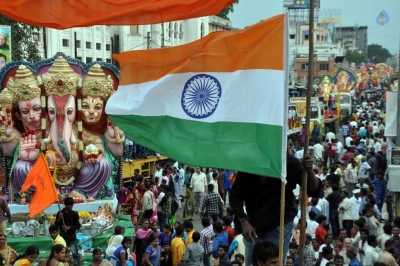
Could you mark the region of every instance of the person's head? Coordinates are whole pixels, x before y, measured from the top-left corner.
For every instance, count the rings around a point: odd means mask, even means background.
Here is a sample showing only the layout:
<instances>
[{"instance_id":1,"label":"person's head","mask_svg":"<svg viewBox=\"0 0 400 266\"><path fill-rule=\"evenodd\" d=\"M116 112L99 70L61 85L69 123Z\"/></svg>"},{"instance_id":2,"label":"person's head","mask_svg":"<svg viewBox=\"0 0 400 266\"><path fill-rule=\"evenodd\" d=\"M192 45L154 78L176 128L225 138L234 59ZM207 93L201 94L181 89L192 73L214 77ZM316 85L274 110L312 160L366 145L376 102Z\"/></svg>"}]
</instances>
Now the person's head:
<instances>
[{"instance_id":1,"label":"person's head","mask_svg":"<svg viewBox=\"0 0 400 266\"><path fill-rule=\"evenodd\" d=\"M49 231L50 235L53 240L57 238L59 229L57 225L55 224L54 224L49 227Z\"/></svg>"},{"instance_id":2,"label":"person's head","mask_svg":"<svg viewBox=\"0 0 400 266\"><path fill-rule=\"evenodd\" d=\"M358 254L358 250L357 248L353 246L348 246L350 247L347 247L346 251L346 255L350 260L354 259L357 255Z\"/></svg>"},{"instance_id":3,"label":"person's head","mask_svg":"<svg viewBox=\"0 0 400 266\"><path fill-rule=\"evenodd\" d=\"M327 217L323 215L322 215L318 216L318 217L317 221L319 225L325 226L327 221Z\"/></svg>"},{"instance_id":4,"label":"person's head","mask_svg":"<svg viewBox=\"0 0 400 266\"><path fill-rule=\"evenodd\" d=\"M207 188L208 190L208 192L213 192L214 190L214 185L212 184L208 184Z\"/></svg>"},{"instance_id":5,"label":"person's head","mask_svg":"<svg viewBox=\"0 0 400 266\"><path fill-rule=\"evenodd\" d=\"M222 220L223 221L223 225L226 226L230 226L231 224L231 218L227 216L224 216Z\"/></svg>"},{"instance_id":6,"label":"person's head","mask_svg":"<svg viewBox=\"0 0 400 266\"><path fill-rule=\"evenodd\" d=\"M293 266L294 265L294 261L292 257L290 256L289 255L286 259L286 262L285 266Z\"/></svg>"},{"instance_id":7,"label":"person's head","mask_svg":"<svg viewBox=\"0 0 400 266\"><path fill-rule=\"evenodd\" d=\"M160 241L158 237L154 234L151 234L149 238L150 243L152 247L158 247L159 245L159 241Z\"/></svg>"},{"instance_id":8,"label":"person's head","mask_svg":"<svg viewBox=\"0 0 400 266\"><path fill-rule=\"evenodd\" d=\"M255 266L269 266L278 265L279 261L279 248L274 244L268 241L267 241L256 243L253 250L252 259L252 264Z\"/></svg>"},{"instance_id":9,"label":"person's head","mask_svg":"<svg viewBox=\"0 0 400 266\"><path fill-rule=\"evenodd\" d=\"M344 262L344 260L343 256L339 255L336 255L334 258L333 262L335 266L343 266Z\"/></svg>"},{"instance_id":10,"label":"person's head","mask_svg":"<svg viewBox=\"0 0 400 266\"><path fill-rule=\"evenodd\" d=\"M399 237L400 231L399 226L395 224L394 224L392 228L392 234L397 237L398 235Z\"/></svg>"},{"instance_id":11,"label":"person's head","mask_svg":"<svg viewBox=\"0 0 400 266\"><path fill-rule=\"evenodd\" d=\"M125 231L125 229L121 226L116 226L114 230L114 235L123 235Z\"/></svg>"},{"instance_id":12,"label":"person's head","mask_svg":"<svg viewBox=\"0 0 400 266\"><path fill-rule=\"evenodd\" d=\"M229 246L224 244L220 244L218 247L218 254L219 258L223 259L224 258L225 258L228 252Z\"/></svg>"},{"instance_id":13,"label":"person's head","mask_svg":"<svg viewBox=\"0 0 400 266\"><path fill-rule=\"evenodd\" d=\"M242 266L242 263L241 262L237 260L233 260L232 262L231 260L231 266Z\"/></svg>"},{"instance_id":14,"label":"person's head","mask_svg":"<svg viewBox=\"0 0 400 266\"><path fill-rule=\"evenodd\" d=\"M388 235L391 235L392 233L392 225L390 223L386 223L383 228L384 233Z\"/></svg>"},{"instance_id":15,"label":"person's head","mask_svg":"<svg viewBox=\"0 0 400 266\"><path fill-rule=\"evenodd\" d=\"M184 230L183 226L178 226L175 228L175 232L177 237L181 237L183 236L183 232Z\"/></svg>"},{"instance_id":16,"label":"person's head","mask_svg":"<svg viewBox=\"0 0 400 266\"><path fill-rule=\"evenodd\" d=\"M172 226L169 224L165 224L163 227L163 233L168 235L172 233Z\"/></svg>"},{"instance_id":17,"label":"person's head","mask_svg":"<svg viewBox=\"0 0 400 266\"><path fill-rule=\"evenodd\" d=\"M330 180L325 179L324 182L325 187L327 188L332 187L332 181Z\"/></svg>"},{"instance_id":18,"label":"person's head","mask_svg":"<svg viewBox=\"0 0 400 266\"><path fill-rule=\"evenodd\" d=\"M193 232L192 236L193 242L197 243L199 241L200 237L200 233L196 231L194 232Z\"/></svg>"},{"instance_id":19,"label":"person's head","mask_svg":"<svg viewBox=\"0 0 400 266\"><path fill-rule=\"evenodd\" d=\"M392 240L387 240L385 243L385 251L390 252L388 253L394 254L395 252L395 242Z\"/></svg>"},{"instance_id":20,"label":"person's head","mask_svg":"<svg viewBox=\"0 0 400 266\"><path fill-rule=\"evenodd\" d=\"M101 262L103 258L101 249L99 248L94 248L92 253L93 255L93 262Z\"/></svg>"},{"instance_id":21,"label":"person's head","mask_svg":"<svg viewBox=\"0 0 400 266\"><path fill-rule=\"evenodd\" d=\"M313 206L317 206L318 204L319 199L317 198L313 198L312 197L311 202Z\"/></svg>"},{"instance_id":22,"label":"person's head","mask_svg":"<svg viewBox=\"0 0 400 266\"><path fill-rule=\"evenodd\" d=\"M220 222L218 221L214 223L213 226L215 233L219 234L223 232L223 224Z\"/></svg>"},{"instance_id":23,"label":"person's head","mask_svg":"<svg viewBox=\"0 0 400 266\"><path fill-rule=\"evenodd\" d=\"M4 67L7 61L7 56L2 53L0 53L0 70Z\"/></svg>"},{"instance_id":24,"label":"person's head","mask_svg":"<svg viewBox=\"0 0 400 266\"><path fill-rule=\"evenodd\" d=\"M171 251L171 243L169 242L165 242L163 243L163 247L165 251L165 252L170 253Z\"/></svg>"},{"instance_id":25,"label":"person's head","mask_svg":"<svg viewBox=\"0 0 400 266\"><path fill-rule=\"evenodd\" d=\"M199 174L201 173L201 171L200 167L197 166L195 169L196 173Z\"/></svg>"},{"instance_id":26,"label":"person's head","mask_svg":"<svg viewBox=\"0 0 400 266\"><path fill-rule=\"evenodd\" d=\"M340 237L336 238L335 242L335 246L339 248L340 249L342 249L344 244L344 242L343 244L344 239Z\"/></svg>"},{"instance_id":27,"label":"person's head","mask_svg":"<svg viewBox=\"0 0 400 266\"><path fill-rule=\"evenodd\" d=\"M315 211L311 210L310 212L309 210L309 217L311 221L315 221L317 215Z\"/></svg>"},{"instance_id":28,"label":"person's head","mask_svg":"<svg viewBox=\"0 0 400 266\"><path fill-rule=\"evenodd\" d=\"M150 223L149 219L144 219L142 225L142 229L144 230L148 230L150 226Z\"/></svg>"},{"instance_id":29,"label":"person's head","mask_svg":"<svg viewBox=\"0 0 400 266\"><path fill-rule=\"evenodd\" d=\"M64 246L60 244L57 244L52 247L50 254L48 258L47 265L50 265L50 261L53 259L54 259L60 262L64 262L65 258L65 248ZM31 262L33 262L32 260Z\"/></svg>"},{"instance_id":30,"label":"person's head","mask_svg":"<svg viewBox=\"0 0 400 266\"><path fill-rule=\"evenodd\" d=\"M209 227L210 225L210 219L206 217L203 217L202 220L202 224L203 228Z\"/></svg>"},{"instance_id":31,"label":"person's head","mask_svg":"<svg viewBox=\"0 0 400 266\"><path fill-rule=\"evenodd\" d=\"M368 245L374 247L378 246L378 241L376 236L374 235L370 235L369 237L368 235L367 241Z\"/></svg>"},{"instance_id":32,"label":"person's head","mask_svg":"<svg viewBox=\"0 0 400 266\"><path fill-rule=\"evenodd\" d=\"M233 209L231 207L227 207L226 210L226 216L231 217L233 216Z\"/></svg>"},{"instance_id":33,"label":"person's head","mask_svg":"<svg viewBox=\"0 0 400 266\"><path fill-rule=\"evenodd\" d=\"M234 259L242 264L239 265L242 265L243 264L245 259L244 255L243 255L239 253L237 253L236 255L235 253Z\"/></svg>"},{"instance_id":34,"label":"person's head","mask_svg":"<svg viewBox=\"0 0 400 266\"><path fill-rule=\"evenodd\" d=\"M312 242L312 238L311 234L307 233L306 232L305 239L305 244L308 245Z\"/></svg>"},{"instance_id":35,"label":"person's head","mask_svg":"<svg viewBox=\"0 0 400 266\"><path fill-rule=\"evenodd\" d=\"M318 241L314 238L313 240L312 238L312 245L314 250L319 250L319 245Z\"/></svg>"},{"instance_id":36,"label":"person's head","mask_svg":"<svg viewBox=\"0 0 400 266\"><path fill-rule=\"evenodd\" d=\"M70 249L66 248L65 251L64 262L69 262L70 261L70 257L71 253Z\"/></svg>"},{"instance_id":37,"label":"person's head","mask_svg":"<svg viewBox=\"0 0 400 266\"><path fill-rule=\"evenodd\" d=\"M323 258L324 258L330 261L331 259L332 261L333 255L333 250L330 246L326 246L322 248L322 254Z\"/></svg>"},{"instance_id":38,"label":"person's head","mask_svg":"<svg viewBox=\"0 0 400 266\"><path fill-rule=\"evenodd\" d=\"M339 230L341 231L340 232L339 236L344 239L348 237L347 232L347 230L343 228Z\"/></svg>"},{"instance_id":39,"label":"person's head","mask_svg":"<svg viewBox=\"0 0 400 266\"><path fill-rule=\"evenodd\" d=\"M352 245L352 241L351 238L345 238L343 241L343 246L347 248L347 247Z\"/></svg>"},{"instance_id":40,"label":"person's head","mask_svg":"<svg viewBox=\"0 0 400 266\"><path fill-rule=\"evenodd\" d=\"M132 244L132 240L131 237L124 237L121 243L121 245L125 248L123 249L128 249L131 245Z\"/></svg>"},{"instance_id":41,"label":"person's head","mask_svg":"<svg viewBox=\"0 0 400 266\"><path fill-rule=\"evenodd\" d=\"M185 231L188 232L192 231L193 229L193 223L190 221L187 220L183 222L182 226L183 226Z\"/></svg>"},{"instance_id":42,"label":"person's head","mask_svg":"<svg viewBox=\"0 0 400 266\"><path fill-rule=\"evenodd\" d=\"M332 244L333 240L333 235L331 234L326 234L325 237L325 244L328 245Z\"/></svg>"},{"instance_id":43,"label":"person's head","mask_svg":"<svg viewBox=\"0 0 400 266\"><path fill-rule=\"evenodd\" d=\"M377 176L379 180L380 178L380 180L384 179L384 177L385 173L382 171L381 171L379 172L378 172Z\"/></svg>"},{"instance_id":44,"label":"person's head","mask_svg":"<svg viewBox=\"0 0 400 266\"><path fill-rule=\"evenodd\" d=\"M0 248L2 248L6 245L7 241L7 238L5 234L0 234Z\"/></svg>"},{"instance_id":45,"label":"person's head","mask_svg":"<svg viewBox=\"0 0 400 266\"><path fill-rule=\"evenodd\" d=\"M298 245L296 243L292 242L289 245L289 254L293 257L295 257L298 251Z\"/></svg>"},{"instance_id":46,"label":"person's head","mask_svg":"<svg viewBox=\"0 0 400 266\"><path fill-rule=\"evenodd\" d=\"M72 210L74 203L74 199L72 197L68 197L66 198L65 198L64 202L65 208L63 208L67 211L68 211Z\"/></svg>"},{"instance_id":47,"label":"person's head","mask_svg":"<svg viewBox=\"0 0 400 266\"><path fill-rule=\"evenodd\" d=\"M328 172L328 169L329 168L325 167L323 169L323 173L325 176Z\"/></svg>"},{"instance_id":48,"label":"person's head","mask_svg":"<svg viewBox=\"0 0 400 266\"><path fill-rule=\"evenodd\" d=\"M368 229L364 228L362 228L358 231L360 231L360 236L361 240L366 241L369 235L369 233Z\"/></svg>"},{"instance_id":49,"label":"person's head","mask_svg":"<svg viewBox=\"0 0 400 266\"><path fill-rule=\"evenodd\" d=\"M347 191L342 191L341 194L341 198L343 199L348 198L349 195Z\"/></svg>"},{"instance_id":50,"label":"person's head","mask_svg":"<svg viewBox=\"0 0 400 266\"><path fill-rule=\"evenodd\" d=\"M134 169L134 176L138 177L137 176L139 175L140 171L139 169Z\"/></svg>"},{"instance_id":51,"label":"person's head","mask_svg":"<svg viewBox=\"0 0 400 266\"><path fill-rule=\"evenodd\" d=\"M39 248L37 246L31 245L26 249L24 254L22 255L24 259L25 258L28 259L31 263L34 262L37 258L39 254Z\"/></svg>"},{"instance_id":52,"label":"person's head","mask_svg":"<svg viewBox=\"0 0 400 266\"><path fill-rule=\"evenodd\" d=\"M156 232L158 229L158 222L154 221L151 223L151 227L152 231Z\"/></svg>"}]
</instances>

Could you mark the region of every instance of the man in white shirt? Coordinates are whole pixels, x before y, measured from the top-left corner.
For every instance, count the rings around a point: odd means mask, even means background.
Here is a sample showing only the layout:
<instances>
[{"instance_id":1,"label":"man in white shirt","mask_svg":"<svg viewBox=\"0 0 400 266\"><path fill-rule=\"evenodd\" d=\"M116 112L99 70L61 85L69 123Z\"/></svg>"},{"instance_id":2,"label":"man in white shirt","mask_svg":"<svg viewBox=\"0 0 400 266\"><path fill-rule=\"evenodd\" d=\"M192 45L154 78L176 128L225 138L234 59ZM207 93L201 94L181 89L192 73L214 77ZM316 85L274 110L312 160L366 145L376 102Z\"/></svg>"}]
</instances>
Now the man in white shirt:
<instances>
[{"instance_id":1,"label":"man in white shirt","mask_svg":"<svg viewBox=\"0 0 400 266\"><path fill-rule=\"evenodd\" d=\"M365 256L364 257L364 261L363 265L366 266L373 266L376 261L377 263L379 254L381 251L381 250L378 246L378 241L376 236L374 235L369 235L367 241L368 244L364 251Z\"/></svg>"},{"instance_id":2,"label":"man in white shirt","mask_svg":"<svg viewBox=\"0 0 400 266\"><path fill-rule=\"evenodd\" d=\"M333 259L333 248L330 247L330 246L326 246L322 248L322 257L323 257L321 261L320 266L324 266Z\"/></svg>"},{"instance_id":3,"label":"man in white shirt","mask_svg":"<svg viewBox=\"0 0 400 266\"><path fill-rule=\"evenodd\" d=\"M358 128L358 126L357 122L353 120L353 121L350 122L350 124L351 128L356 127L354 128Z\"/></svg>"},{"instance_id":4,"label":"man in white shirt","mask_svg":"<svg viewBox=\"0 0 400 266\"><path fill-rule=\"evenodd\" d=\"M365 156L364 155L361 159L361 164L359 168L358 175L358 179L362 178L366 178L369 177L369 171L371 168L367 161L367 157Z\"/></svg>"},{"instance_id":5,"label":"man in white shirt","mask_svg":"<svg viewBox=\"0 0 400 266\"><path fill-rule=\"evenodd\" d=\"M162 167L158 164L157 163L156 168L157 169L154 174L155 177L159 177L160 180L162 180L162 171L163 171Z\"/></svg>"},{"instance_id":6,"label":"man in white shirt","mask_svg":"<svg viewBox=\"0 0 400 266\"><path fill-rule=\"evenodd\" d=\"M351 141L353 141L353 139L349 136L347 137L346 137L345 141L345 145L349 147L351 145Z\"/></svg>"},{"instance_id":7,"label":"man in white shirt","mask_svg":"<svg viewBox=\"0 0 400 266\"><path fill-rule=\"evenodd\" d=\"M324 147L320 144L320 140L317 140L315 145L313 146L315 157L316 155L317 159L321 160L323 159L322 155L323 156Z\"/></svg>"},{"instance_id":8,"label":"man in white shirt","mask_svg":"<svg viewBox=\"0 0 400 266\"><path fill-rule=\"evenodd\" d=\"M341 195L342 200L339 206L339 215L342 221L343 226L346 230L347 231L347 235L350 236L351 234L351 230L353 226L353 222L354 220L352 210L352 206L351 202L348 197L348 193L347 191L343 191L342 190Z\"/></svg>"},{"instance_id":9,"label":"man in white shirt","mask_svg":"<svg viewBox=\"0 0 400 266\"><path fill-rule=\"evenodd\" d=\"M199 213L201 208L201 204L203 203L204 194L207 190L207 180L206 176L202 171L201 173L200 167L196 167L196 171L192 176L190 187L193 189L195 204L195 210L197 215Z\"/></svg>"},{"instance_id":10,"label":"man in white shirt","mask_svg":"<svg viewBox=\"0 0 400 266\"><path fill-rule=\"evenodd\" d=\"M304 148L302 146L301 149L295 152L295 157L298 159L303 159L304 152Z\"/></svg>"},{"instance_id":11,"label":"man in white shirt","mask_svg":"<svg viewBox=\"0 0 400 266\"><path fill-rule=\"evenodd\" d=\"M344 148L342 143L337 139L336 140L336 151L337 155L336 159L338 160L340 158L342 157L338 157L341 155L343 148Z\"/></svg>"},{"instance_id":12,"label":"man in white shirt","mask_svg":"<svg viewBox=\"0 0 400 266\"><path fill-rule=\"evenodd\" d=\"M375 154L376 153L381 151L381 144L379 140L377 139L375 139L375 142L373 146L375 150Z\"/></svg>"},{"instance_id":13,"label":"man in white shirt","mask_svg":"<svg viewBox=\"0 0 400 266\"><path fill-rule=\"evenodd\" d=\"M315 237L315 232L317 228L320 225L314 220L316 219L316 215L315 211L310 211L309 214L309 220L307 220L307 230L311 235L314 240Z\"/></svg>"},{"instance_id":14,"label":"man in white shirt","mask_svg":"<svg viewBox=\"0 0 400 266\"><path fill-rule=\"evenodd\" d=\"M349 199L351 204L352 216L353 220L358 220L359 218L359 210L361 202L362 201L360 195L360 189L356 189L352 191L353 196Z\"/></svg>"}]
</instances>

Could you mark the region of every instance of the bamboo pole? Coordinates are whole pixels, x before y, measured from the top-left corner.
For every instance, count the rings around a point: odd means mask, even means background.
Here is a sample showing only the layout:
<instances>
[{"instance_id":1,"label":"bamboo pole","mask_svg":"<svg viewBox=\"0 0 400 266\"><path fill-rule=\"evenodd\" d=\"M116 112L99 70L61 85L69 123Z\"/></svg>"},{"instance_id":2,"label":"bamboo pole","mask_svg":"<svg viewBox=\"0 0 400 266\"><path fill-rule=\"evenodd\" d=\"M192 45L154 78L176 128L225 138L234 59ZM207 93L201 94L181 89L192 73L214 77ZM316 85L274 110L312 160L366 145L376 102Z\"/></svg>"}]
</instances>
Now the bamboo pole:
<instances>
[{"instance_id":1,"label":"bamboo pole","mask_svg":"<svg viewBox=\"0 0 400 266\"><path fill-rule=\"evenodd\" d=\"M283 266L284 259L286 255L283 251L284 251L284 234L285 236L284 227L284 223L285 217L284 219L285 211L285 190L286 184L282 180L281 185L281 192L280 211L280 223L279 230L280 228L279 243L279 261Z\"/></svg>"},{"instance_id":2,"label":"bamboo pole","mask_svg":"<svg viewBox=\"0 0 400 266\"><path fill-rule=\"evenodd\" d=\"M305 140L304 153L303 158L308 155L309 145L310 121L311 99L311 93L313 88L314 56L314 0L310 0L309 21L309 51L308 74L308 78L306 94L306 120L305 129L306 127ZM306 200L307 196L307 171L303 168L302 176L301 195L301 223L300 234L299 261L299 265L304 265L304 252L305 238L306 224L305 226L306 218L306 210L307 204Z\"/></svg>"}]
</instances>

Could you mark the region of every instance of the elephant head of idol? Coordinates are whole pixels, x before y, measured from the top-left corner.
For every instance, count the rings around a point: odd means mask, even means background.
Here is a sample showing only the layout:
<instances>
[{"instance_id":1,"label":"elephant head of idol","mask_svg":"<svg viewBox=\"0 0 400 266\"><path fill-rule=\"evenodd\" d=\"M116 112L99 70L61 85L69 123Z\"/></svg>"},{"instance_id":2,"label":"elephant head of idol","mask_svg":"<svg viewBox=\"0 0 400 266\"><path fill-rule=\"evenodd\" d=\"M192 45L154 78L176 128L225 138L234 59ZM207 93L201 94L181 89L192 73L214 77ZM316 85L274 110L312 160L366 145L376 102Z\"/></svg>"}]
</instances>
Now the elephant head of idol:
<instances>
[{"instance_id":1,"label":"elephant head of idol","mask_svg":"<svg viewBox=\"0 0 400 266\"><path fill-rule=\"evenodd\" d=\"M57 158L58 163L65 164L71 160L71 145L78 143L78 139L74 136L73 127L76 117L77 110L76 103L76 91L80 78L69 65L63 57L59 56L47 72L41 78L46 89L47 101L47 114L50 125L50 133L44 141L47 143L51 143L58 155Z\"/></svg>"}]
</instances>

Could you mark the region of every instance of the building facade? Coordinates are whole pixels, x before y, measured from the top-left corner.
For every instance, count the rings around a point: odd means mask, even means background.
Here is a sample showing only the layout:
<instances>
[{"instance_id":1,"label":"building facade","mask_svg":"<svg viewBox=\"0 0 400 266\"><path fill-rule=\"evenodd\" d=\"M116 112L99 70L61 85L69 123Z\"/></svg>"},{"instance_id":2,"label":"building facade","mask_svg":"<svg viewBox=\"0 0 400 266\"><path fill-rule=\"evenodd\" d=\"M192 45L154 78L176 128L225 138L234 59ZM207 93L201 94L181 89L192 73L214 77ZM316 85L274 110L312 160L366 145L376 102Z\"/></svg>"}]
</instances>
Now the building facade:
<instances>
[{"instance_id":1,"label":"building facade","mask_svg":"<svg viewBox=\"0 0 400 266\"><path fill-rule=\"evenodd\" d=\"M362 26L356 25L354 26L340 27L336 27L334 33L334 41L336 42L341 41L345 50L357 50L366 54L368 53L368 26Z\"/></svg>"},{"instance_id":2,"label":"building facade","mask_svg":"<svg viewBox=\"0 0 400 266\"><path fill-rule=\"evenodd\" d=\"M231 21L214 16L204 17L180 21L149 25L129 26L96 26L58 30L47 28L43 28L35 34L35 38L38 44L38 48L43 58L49 58L58 52L62 52L67 55L89 63L96 61L101 61L112 62L111 53L120 53L128 51L176 46L192 42L201 38L215 31L219 31L232 30Z\"/></svg>"}]
</instances>

